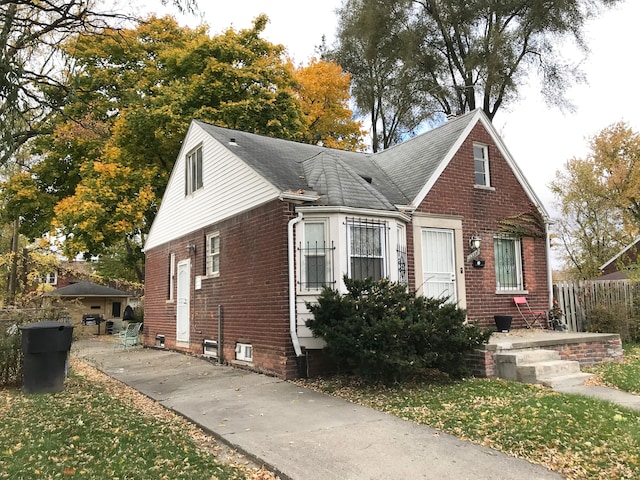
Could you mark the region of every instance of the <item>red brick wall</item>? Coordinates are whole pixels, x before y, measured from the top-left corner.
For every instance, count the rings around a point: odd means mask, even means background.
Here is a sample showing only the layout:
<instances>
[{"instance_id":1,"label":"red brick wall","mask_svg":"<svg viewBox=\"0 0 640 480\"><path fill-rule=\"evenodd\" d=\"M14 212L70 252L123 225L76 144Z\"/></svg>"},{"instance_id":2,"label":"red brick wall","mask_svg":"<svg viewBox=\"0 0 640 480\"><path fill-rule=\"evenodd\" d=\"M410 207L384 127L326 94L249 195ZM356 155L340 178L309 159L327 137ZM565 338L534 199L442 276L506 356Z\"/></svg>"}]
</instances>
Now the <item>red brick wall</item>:
<instances>
[{"instance_id":1,"label":"red brick wall","mask_svg":"<svg viewBox=\"0 0 640 480\"><path fill-rule=\"evenodd\" d=\"M289 332L287 246L287 224L292 215L289 204L275 201L225 221L208 227L146 252L145 332L144 343L154 346L156 334L165 334L165 347L182 350L175 342L176 330L175 324L176 306L174 302L167 302L169 283L169 260L171 251L175 253L177 262L188 257L186 246L191 243L196 245L196 252L191 254L191 327L189 352L202 353L202 339L218 339L218 306L222 305L223 353L225 361L234 361L236 341L253 345L253 368L285 378L297 377L297 365ZM206 235L215 231L220 233L220 277L205 278ZM201 289L195 290L194 280L197 275L203 275Z\"/></svg>"},{"instance_id":2,"label":"red brick wall","mask_svg":"<svg viewBox=\"0 0 640 480\"><path fill-rule=\"evenodd\" d=\"M493 238L501 228L501 221L520 214L533 214L542 222L537 211L484 127L478 123L417 210L421 212L459 216L463 217L463 232L465 259L469 251L467 241L476 231L482 239L480 259L485 260L485 268L473 268L471 263L465 262L465 277L468 318L485 326L494 326L493 315L512 315L514 320L512 328L524 327L524 323L519 317L513 301L513 293L496 294L496 284L493 245ZM548 310L547 264L545 243L547 239L543 237L523 237L522 242L522 263L525 289L529 292L526 296L533 309ZM473 142L488 144L491 189L474 188Z\"/></svg>"}]
</instances>

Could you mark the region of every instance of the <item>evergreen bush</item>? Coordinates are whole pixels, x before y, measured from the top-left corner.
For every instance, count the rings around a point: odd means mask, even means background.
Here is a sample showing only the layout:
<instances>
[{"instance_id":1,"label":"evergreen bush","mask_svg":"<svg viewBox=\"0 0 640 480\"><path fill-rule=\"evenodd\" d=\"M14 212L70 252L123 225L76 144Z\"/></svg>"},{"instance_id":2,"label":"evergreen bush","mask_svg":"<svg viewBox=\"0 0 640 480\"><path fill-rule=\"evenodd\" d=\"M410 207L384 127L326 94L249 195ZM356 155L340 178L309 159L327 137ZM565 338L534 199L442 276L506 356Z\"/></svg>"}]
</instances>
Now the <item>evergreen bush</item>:
<instances>
[{"instance_id":1,"label":"evergreen bush","mask_svg":"<svg viewBox=\"0 0 640 480\"><path fill-rule=\"evenodd\" d=\"M314 317L306 323L315 336L325 339L327 353L341 369L353 372L369 382L395 382L402 381L426 369L435 368L456 377L462 376L467 373L465 358L466 354L489 339L491 332L466 323L466 312L443 299L426 298L407 291L406 286L386 280L354 280L345 278L347 293L343 295L329 288L324 289L316 303L307 305Z\"/></svg>"}]
</instances>

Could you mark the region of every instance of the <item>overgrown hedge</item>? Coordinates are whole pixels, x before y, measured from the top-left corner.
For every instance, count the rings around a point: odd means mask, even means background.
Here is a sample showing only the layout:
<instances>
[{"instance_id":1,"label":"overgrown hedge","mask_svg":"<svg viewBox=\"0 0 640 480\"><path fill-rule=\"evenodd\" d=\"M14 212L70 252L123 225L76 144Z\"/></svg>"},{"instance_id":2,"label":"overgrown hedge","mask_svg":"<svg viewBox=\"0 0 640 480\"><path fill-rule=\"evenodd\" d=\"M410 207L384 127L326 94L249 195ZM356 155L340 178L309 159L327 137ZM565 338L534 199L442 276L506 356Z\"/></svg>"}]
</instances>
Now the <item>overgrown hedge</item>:
<instances>
[{"instance_id":1,"label":"overgrown hedge","mask_svg":"<svg viewBox=\"0 0 640 480\"><path fill-rule=\"evenodd\" d=\"M324 289L317 302L308 306L314 317L306 323L315 336L323 338L327 344L325 351L337 364L341 370L355 373L367 381L388 383L402 381L427 369L437 369L457 377L467 374L465 354L482 344L487 342L491 332L466 323L466 312L442 299L426 298L407 291L406 286L388 281L356 280L345 278L348 293L343 295L329 288Z\"/></svg>"},{"instance_id":2,"label":"overgrown hedge","mask_svg":"<svg viewBox=\"0 0 640 480\"><path fill-rule=\"evenodd\" d=\"M623 343L632 342L636 343L640 341L640 311L638 303L634 302L633 306L629 308L622 303L616 303L606 306L596 306L592 308L587 312L586 317L585 330L589 332L602 333L618 333Z\"/></svg>"}]
</instances>

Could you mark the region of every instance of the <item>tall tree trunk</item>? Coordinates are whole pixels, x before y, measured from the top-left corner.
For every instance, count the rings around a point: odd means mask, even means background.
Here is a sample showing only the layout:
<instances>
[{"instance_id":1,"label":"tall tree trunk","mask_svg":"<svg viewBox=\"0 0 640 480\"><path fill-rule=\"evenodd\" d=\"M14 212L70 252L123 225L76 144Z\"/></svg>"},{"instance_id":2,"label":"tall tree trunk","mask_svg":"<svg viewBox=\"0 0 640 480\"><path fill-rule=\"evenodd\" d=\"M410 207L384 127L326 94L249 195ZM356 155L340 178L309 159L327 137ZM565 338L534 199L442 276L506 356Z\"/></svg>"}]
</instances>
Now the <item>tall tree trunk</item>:
<instances>
[{"instance_id":1,"label":"tall tree trunk","mask_svg":"<svg viewBox=\"0 0 640 480\"><path fill-rule=\"evenodd\" d=\"M12 255L12 262L8 285L9 301L10 304L14 304L17 291L18 277L17 279L18 265L18 249L19 241L18 243L19 233L19 219L15 219L13 227L13 233L11 249Z\"/></svg>"}]
</instances>

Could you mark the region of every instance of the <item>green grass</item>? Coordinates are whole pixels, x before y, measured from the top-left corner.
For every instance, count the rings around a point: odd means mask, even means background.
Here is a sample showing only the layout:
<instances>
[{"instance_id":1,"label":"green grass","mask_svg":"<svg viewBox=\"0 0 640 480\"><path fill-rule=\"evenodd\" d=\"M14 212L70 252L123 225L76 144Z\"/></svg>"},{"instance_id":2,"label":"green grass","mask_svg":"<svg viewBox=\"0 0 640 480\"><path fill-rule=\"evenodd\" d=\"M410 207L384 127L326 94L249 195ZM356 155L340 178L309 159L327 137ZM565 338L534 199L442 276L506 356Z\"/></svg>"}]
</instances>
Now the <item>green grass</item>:
<instances>
[{"instance_id":1,"label":"green grass","mask_svg":"<svg viewBox=\"0 0 640 480\"><path fill-rule=\"evenodd\" d=\"M23 479L75 478L82 479L236 479L245 478L241 470L218 463L213 454L199 448L185 429L185 422L179 418L155 417L130 406L127 399L116 398L106 387L75 374L67 380L64 391L56 394L39 394L25 395L16 389L0 389L0 478Z\"/></svg>"},{"instance_id":2,"label":"green grass","mask_svg":"<svg viewBox=\"0 0 640 480\"><path fill-rule=\"evenodd\" d=\"M312 383L315 387L353 401L454 435L548 467L571 479L640 479L640 413L598 400L574 395L561 394L542 387L493 379L467 379L455 382L439 380L395 387L367 386L349 379L337 378L326 381Z\"/></svg>"},{"instance_id":3,"label":"green grass","mask_svg":"<svg viewBox=\"0 0 640 480\"><path fill-rule=\"evenodd\" d=\"M614 362L602 364L590 369L591 372L596 373L603 384L617 388L635 394L640 394L640 344L630 344L624 346L624 362Z\"/></svg>"}]
</instances>

